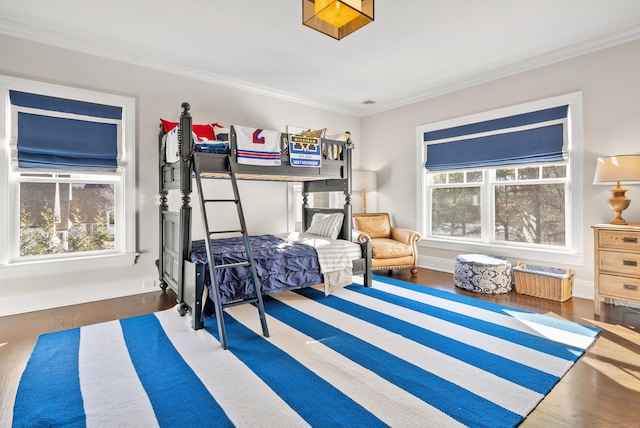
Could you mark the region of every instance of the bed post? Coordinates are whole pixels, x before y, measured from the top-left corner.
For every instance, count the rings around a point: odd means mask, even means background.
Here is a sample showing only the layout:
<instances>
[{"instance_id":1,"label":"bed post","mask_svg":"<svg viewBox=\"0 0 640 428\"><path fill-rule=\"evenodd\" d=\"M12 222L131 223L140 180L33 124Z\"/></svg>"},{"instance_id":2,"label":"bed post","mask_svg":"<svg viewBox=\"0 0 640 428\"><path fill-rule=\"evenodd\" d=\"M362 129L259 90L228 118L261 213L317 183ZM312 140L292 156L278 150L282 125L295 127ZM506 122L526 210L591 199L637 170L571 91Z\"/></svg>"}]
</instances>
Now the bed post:
<instances>
[{"instance_id":1,"label":"bed post","mask_svg":"<svg viewBox=\"0 0 640 428\"><path fill-rule=\"evenodd\" d=\"M302 231L307 230L310 225L310 220L309 222L307 213L309 208L308 200L309 194L309 186L307 182L303 182L302 198Z\"/></svg>"},{"instance_id":2,"label":"bed post","mask_svg":"<svg viewBox=\"0 0 640 428\"><path fill-rule=\"evenodd\" d=\"M352 240L352 207L351 203L352 185L353 174L352 173L352 151L354 146L349 136L344 148L344 168L346 168L346 180L344 192L345 196L345 202L344 207L345 219L344 230L347 235L343 238L350 241ZM364 255L365 263L365 267L363 275L363 285L368 288L372 287L372 274L371 265L372 261L371 244L367 239L367 241L360 243L362 254Z\"/></svg>"},{"instance_id":3,"label":"bed post","mask_svg":"<svg viewBox=\"0 0 640 428\"><path fill-rule=\"evenodd\" d=\"M351 203L352 185L352 154L353 144L350 137L350 133L346 132L349 136L344 147L343 153L344 159L344 168L346 168L346 185L344 191L345 198L344 209L345 221L347 222L344 229L347 235L343 239L350 241L352 240L352 207Z\"/></svg>"},{"instance_id":4,"label":"bed post","mask_svg":"<svg viewBox=\"0 0 640 428\"><path fill-rule=\"evenodd\" d=\"M371 267L372 261L372 249L370 240L366 240L366 241L360 244L362 251L365 256L365 271L363 274L363 285L368 288L372 288L372 271Z\"/></svg>"},{"instance_id":5,"label":"bed post","mask_svg":"<svg viewBox=\"0 0 640 428\"><path fill-rule=\"evenodd\" d=\"M159 179L159 256L158 261L159 283L163 291L166 293L167 285L164 281L164 271L165 273L164 264L163 247L164 239L164 226L163 222L164 216L164 212L168 210L167 198L168 192L165 188L164 183L163 169L164 163L164 150L162 140L164 133L164 129L162 124L160 124L158 137L159 145L158 147L159 151L159 171L158 175Z\"/></svg>"},{"instance_id":6,"label":"bed post","mask_svg":"<svg viewBox=\"0 0 640 428\"><path fill-rule=\"evenodd\" d=\"M180 117L180 129L178 142L179 146L180 160L180 191L182 195L182 205L180 211L180 235L179 252L181 259L178 267L179 271L178 301L184 304L185 300L184 286L185 282L185 271L184 267L185 261L190 261L191 243L191 214L190 195L192 191L191 171L192 129L192 118L189 112L190 105L185 102L182 105L183 110Z\"/></svg>"}]
</instances>

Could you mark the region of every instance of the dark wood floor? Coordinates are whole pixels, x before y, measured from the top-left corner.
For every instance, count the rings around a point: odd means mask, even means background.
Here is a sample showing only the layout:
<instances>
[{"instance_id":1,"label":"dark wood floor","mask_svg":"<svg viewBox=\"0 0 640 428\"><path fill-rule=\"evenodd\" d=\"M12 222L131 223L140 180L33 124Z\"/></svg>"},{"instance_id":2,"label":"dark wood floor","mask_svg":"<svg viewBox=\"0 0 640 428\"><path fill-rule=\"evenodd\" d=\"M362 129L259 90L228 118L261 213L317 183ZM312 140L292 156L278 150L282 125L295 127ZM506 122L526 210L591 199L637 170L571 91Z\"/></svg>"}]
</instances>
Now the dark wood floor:
<instances>
[{"instance_id":1,"label":"dark wood floor","mask_svg":"<svg viewBox=\"0 0 640 428\"><path fill-rule=\"evenodd\" d=\"M573 298L563 303L526 296L514 292L501 295L479 295L454 287L451 274L420 269L418 275L412 278L407 271L394 271L392 277L428 286L570 320L602 329L602 333L595 344L576 364L524 421L522 427L640 427L640 314L638 310L622 306L602 305L601 317L594 319L592 300ZM12 409L18 382L38 335L100 322L144 314L172 307L175 303L175 294L152 293L4 317L0 317L0 427L11 426Z\"/></svg>"}]
</instances>

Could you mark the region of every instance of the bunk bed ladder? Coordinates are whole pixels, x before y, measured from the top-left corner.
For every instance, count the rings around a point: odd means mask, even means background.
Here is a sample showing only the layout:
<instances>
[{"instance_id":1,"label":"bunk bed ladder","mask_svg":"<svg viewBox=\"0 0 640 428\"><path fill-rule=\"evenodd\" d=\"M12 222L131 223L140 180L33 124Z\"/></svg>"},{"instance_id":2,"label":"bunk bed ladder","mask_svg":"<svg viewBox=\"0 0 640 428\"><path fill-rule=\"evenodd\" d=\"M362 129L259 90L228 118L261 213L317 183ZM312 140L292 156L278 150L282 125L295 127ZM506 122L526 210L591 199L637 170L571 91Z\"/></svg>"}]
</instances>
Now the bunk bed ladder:
<instances>
[{"instance_id":1,"label":"bunk bed ladder","mask_svg":"<svg viewBox=\"0 0 640 428\"><path fill-rule=\"evenodd\" d=\"M193 168L199 195L203 224L206 231L206 249L210 279L215 291L213 298L220 342L223 349L228 348L223 312L224 308L247 303L256 304L264 336L269 337L261 291L255 264L253 257L236 179L236 162L228 156L228 168L227 172L233 189L234 199L204 199L200 171L198 165L198 155L194 154ZM219 286L215 273L218 270L247 266L250 270L255 296L254 298L222 304L220 295ZM243 239L247 260L237 263L216 265L211 252L212 234L240 233ZM240 225L240 230L211 230L205 205L215 203L235 203Z\"/></svg>"}]
</instances>

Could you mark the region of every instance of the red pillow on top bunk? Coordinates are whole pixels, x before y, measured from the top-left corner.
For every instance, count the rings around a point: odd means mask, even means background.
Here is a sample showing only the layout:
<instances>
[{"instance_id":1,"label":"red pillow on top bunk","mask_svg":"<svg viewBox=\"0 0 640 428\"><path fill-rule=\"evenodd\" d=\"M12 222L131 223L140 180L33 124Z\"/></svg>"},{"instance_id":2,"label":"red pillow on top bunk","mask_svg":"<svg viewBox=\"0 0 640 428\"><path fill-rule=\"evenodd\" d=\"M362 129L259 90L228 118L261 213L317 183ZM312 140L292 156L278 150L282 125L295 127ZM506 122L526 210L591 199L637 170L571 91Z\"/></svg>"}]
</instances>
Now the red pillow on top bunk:
<instances>
[{"instance_id":1,"label":"red pillow on top bunk","mask_svg":"<svg viewBox=\"0 0 640 428\"><path fill-rule=\"evenodd\" d=\"M212 124L193 124L192 127L194 133L200 141L203 140L215 140L215 137ZM167 133L174 129L180 123L176 122L170 122L160 118L165 131Z\"/></svg>"},{"instance_id":2,"label":"red pillow on top bunk","mask_svg":"<svg viewBox=\"0 0 640 428\"><path fill-rule=\"evenodd\" d=\"M214 130L215 138L215 140L220 141L229 141L229 128L226 128L216 122L212 125Z\"/></svg>"}]
</instances>

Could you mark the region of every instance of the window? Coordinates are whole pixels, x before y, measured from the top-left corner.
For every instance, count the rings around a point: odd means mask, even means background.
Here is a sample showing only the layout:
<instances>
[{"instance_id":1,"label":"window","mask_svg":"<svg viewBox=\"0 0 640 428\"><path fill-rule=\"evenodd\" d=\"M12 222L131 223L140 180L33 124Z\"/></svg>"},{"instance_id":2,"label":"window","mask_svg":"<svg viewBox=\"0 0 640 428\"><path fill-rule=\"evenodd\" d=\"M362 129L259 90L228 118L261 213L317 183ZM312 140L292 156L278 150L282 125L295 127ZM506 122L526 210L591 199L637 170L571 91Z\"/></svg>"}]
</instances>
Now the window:
<instances>
[{"instance_id":1,"label":"window","mask_svg":"<svg viewBox=\"0 0 640 428\"><path fill-rule=\"evenodd\" d=\"M303 232L302 227L303 183L299 182L289 182L287 187L288 195L288 232ZM343 192L314 192L308 194L307 202L310 207L319 208L343 208L345 197Z\"/></svg>"},{"instance_id":2,"label":"window","mask_svg":"<svg viewBox=\"0 0 640 428\"><path fill-rule=\"evenodd\" d=\"M0 269L26 270L34 263L42 263L41 275L57 266L67 271L76 267L90 268L135 261L135 168L133 144L135 102L131 98L0 76L0 92L3 98L2 108L0 161L3 165L0 180L0 200L8 209L0 213L0 235L8 237L0 246Z\"/></svg>"},{"instance_id":3,"label":"window","mask_svg":"<svg viewBox=\"0 0 640 428\"><path fill-rule=\"evenodd\" d=\"M431 179L431 234L435 236L483 239L483 214L481 198L484 183L489 183L490 198L493 202L493 225L490 239L497 243L505 242L548 245L564 248L566 243L565 217L566 211L566 195L569 184L566 174L566 164L501 168L472 171L429 174Z\"/></svg>"},{"instance_id":4,"label":"window","mask_svg":"<svg viewBox=\"0 0 640 428\"><path fill-rule=\"evenodd\" d=\"M475 251L531 260L550 262L578 263L582 256L580 192L581 175L577 166L582 162L581 139L581 94L577 93L554 98L418 127L422 163L419 175L421 234L430 247L469 252Z\"/></svg>"}]
</instances>

